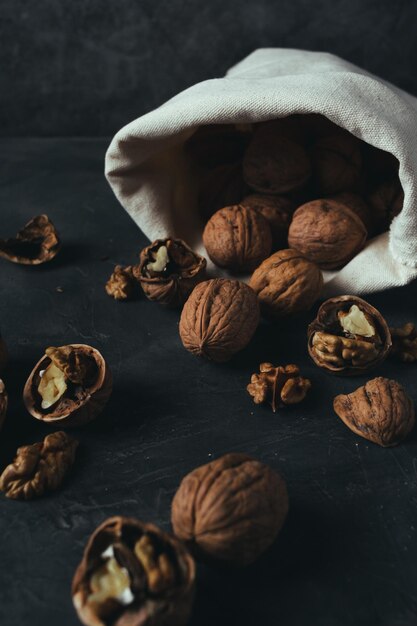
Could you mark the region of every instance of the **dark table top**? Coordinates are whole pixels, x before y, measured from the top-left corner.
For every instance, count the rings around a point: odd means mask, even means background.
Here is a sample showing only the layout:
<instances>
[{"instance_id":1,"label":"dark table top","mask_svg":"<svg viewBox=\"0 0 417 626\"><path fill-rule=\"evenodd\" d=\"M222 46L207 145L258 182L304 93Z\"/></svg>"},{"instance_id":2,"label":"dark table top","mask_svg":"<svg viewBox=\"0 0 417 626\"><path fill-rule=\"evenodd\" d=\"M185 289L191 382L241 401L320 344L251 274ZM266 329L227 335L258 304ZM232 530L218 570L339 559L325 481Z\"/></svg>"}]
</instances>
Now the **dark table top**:
<instances>
[{"instance_id":1,"label":"dark table top","mask_svg":"<svg viewBox=\"0 0 417 626\"><path fill-rule=\"evenodd\" d=\"M132 515L170 529L170 502L181 478L193 468L230 451L246 451L280 471L288 483L291 512L275 546L254 565L242 571L224 571L199 565L197 594L190 626L238 623L252 626L339 626L409 626L417 622L417 432L397 448L383 449L356 436L332 412L332 397L357 388L366 378L334 378L321 372L307 359L305 330L315 311L297 321L261 324L251 345L224 366L198 360L183 349L178 334L178 315L142 298L130 303L116 303L105 294L104 284L115 263L131 263L146 240L114 198L102 174L106 140L2 140L0 163L1 236L11 235L36 213L48 212L65 244L59 256L48 266L27 268L0 262L0 326L12 357L4 378L10 395L10 407L0 440L1 469L11 461L18 446L41 440L50 430L26 414L21 397L24 382L46 346L82 342L96 346L106 357L114 373L114 391L107 407L94 423L72 432L81 441L74 470L60 491L27 504L0 497L0 625L5 626L77 625L78 621L71 602L70 583L88 536L106 517L116 514ZM255 407L244 388L261 361L298 364L314 384L307 402L274 415L267 407ZM416 285L368 297L381 310L391 325L417 320ZM416 366L387 362L374 373L398 379L416 399Z\"/></svg>"}]
</instances>

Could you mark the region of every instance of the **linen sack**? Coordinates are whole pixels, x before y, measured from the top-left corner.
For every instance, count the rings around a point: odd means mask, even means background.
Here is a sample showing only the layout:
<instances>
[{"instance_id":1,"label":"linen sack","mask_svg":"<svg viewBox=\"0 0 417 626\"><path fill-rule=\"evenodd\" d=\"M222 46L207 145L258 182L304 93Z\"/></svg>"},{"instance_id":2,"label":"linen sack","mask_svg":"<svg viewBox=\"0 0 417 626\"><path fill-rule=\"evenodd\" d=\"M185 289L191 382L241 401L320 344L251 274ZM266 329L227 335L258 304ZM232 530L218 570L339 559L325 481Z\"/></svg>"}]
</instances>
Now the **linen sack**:
<instances>
[{"instance_id":1,"label":"linen sack","mask_svg":"<svg viewBox=\"0 0 417 626\"><path fill-rule=\"evenodd\" d=\"M200 125L234 123L254 123L295 114L319 113L365 142L393 154L399 161L399 176L404 192L404 204L401 213L393 220L389 231L369 241L361 252L339 271L325 272L325 296L344 293L365 294L407 284L417 276L417 99L385 81L331 54L288 49L259 49L229 70L224 78L203 81L182 92L155 110L129 123L116 134L107 151L105 162L105 174L117 198L146 236L152 240L170 235L182 237L198 252L206 256L201 237L203 227L197 211L195 195L182 145ZM222 276L222 271L209 264L211 271Z\"/></svg>"}]
</instances>

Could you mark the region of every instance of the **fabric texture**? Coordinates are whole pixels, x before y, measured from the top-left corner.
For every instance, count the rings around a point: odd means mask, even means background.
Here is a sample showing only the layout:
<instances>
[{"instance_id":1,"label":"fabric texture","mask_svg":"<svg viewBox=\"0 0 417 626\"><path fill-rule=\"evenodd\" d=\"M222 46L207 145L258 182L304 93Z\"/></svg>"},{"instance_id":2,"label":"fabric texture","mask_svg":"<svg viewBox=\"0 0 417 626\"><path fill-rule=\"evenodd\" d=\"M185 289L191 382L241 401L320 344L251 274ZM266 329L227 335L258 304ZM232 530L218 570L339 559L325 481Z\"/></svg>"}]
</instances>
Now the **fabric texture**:
<instances>
[{"instance_id":1,"label":"fabric texture","mask_svg":"<svg viewBox=\"0 0 417 626\"><path fill-rule=\"evenodd\" d=\"M402 90L331 54L287 49L261 49L254 52L230 70L224 78L205 81L182 92L155 110L131 122L116 134L107 151L105 163L106 176L116 196L143 232L152 240L170 235L183 237L196 251L205 254L201 238L203 226L199 220L192 183L182 149L183 142L201 125L212 124L260 122L293 114L319 113L371 145L390 152L400 161L399 176L405 193L403 209L391 224L390 231L367 242L366 247L342 269L336 272L325 272L325 295L345 293L358 294L369 293L407 284L417 276L417 99Z\"/></svg>"}]
</instances>

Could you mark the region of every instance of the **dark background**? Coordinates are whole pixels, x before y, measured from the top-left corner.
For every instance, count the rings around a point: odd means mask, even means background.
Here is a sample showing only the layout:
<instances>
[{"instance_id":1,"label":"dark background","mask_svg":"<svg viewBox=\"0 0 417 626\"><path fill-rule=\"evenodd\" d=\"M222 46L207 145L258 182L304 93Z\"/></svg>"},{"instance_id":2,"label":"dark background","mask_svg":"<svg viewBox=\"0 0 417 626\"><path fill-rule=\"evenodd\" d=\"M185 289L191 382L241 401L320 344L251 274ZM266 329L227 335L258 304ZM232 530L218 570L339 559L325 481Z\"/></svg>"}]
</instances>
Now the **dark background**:
<instances>
[{"instance_id":1,"label":"dark background","mask_svg":"<svg viewBox=\"0 0 417 626\"><path fill-rule=\"evenodd\" d=\"M109 136L127 122L159 105L179 91L199 81L223 75L228 68L258 47L290 47L333 52L397 84L417 95L417 39L415 32L417 21L417 2L413 0L321 0L70 0L2 0L0 4L0 134L11 136Z\"/></svg>"}]
</instances>

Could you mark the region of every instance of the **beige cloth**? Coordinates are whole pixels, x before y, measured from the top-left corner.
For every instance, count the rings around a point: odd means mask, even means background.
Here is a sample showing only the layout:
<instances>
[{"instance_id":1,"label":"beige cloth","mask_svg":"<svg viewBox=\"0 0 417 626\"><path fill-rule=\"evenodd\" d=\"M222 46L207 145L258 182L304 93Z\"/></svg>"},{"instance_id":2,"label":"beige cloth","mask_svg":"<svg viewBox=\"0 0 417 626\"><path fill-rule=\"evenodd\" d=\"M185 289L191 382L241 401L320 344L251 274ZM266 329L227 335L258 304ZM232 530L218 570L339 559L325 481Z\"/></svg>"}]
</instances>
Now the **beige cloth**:
<instances>
[{"instance_id":1,"label":"beige cloth","mask_svg":"<svg viewBox=\"0 0 417 626\"><path fill-rule=\"evenodd\" d=\"M338 272L325 272L326 295L342 293L368 293L406 284L417 276L417 99L396 87L331 54L287 49L259 49L232 68L224 78L205 81L182 92L155 110L135 120L120 130L113 139L106 154L105 173L114 193L136 223L151 240L169 235L183 236L197 251L205 254L201 239L202 228L196 209L196 196L181 146L199 125L214 123L250 123L301 113L320 113L369 144L394 154L400 162L399 174L405 195L403 210L393 221L389 232L369 241L364 250Z\"/></svg>"}]
</instances>

